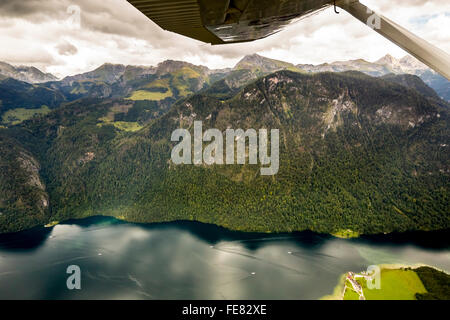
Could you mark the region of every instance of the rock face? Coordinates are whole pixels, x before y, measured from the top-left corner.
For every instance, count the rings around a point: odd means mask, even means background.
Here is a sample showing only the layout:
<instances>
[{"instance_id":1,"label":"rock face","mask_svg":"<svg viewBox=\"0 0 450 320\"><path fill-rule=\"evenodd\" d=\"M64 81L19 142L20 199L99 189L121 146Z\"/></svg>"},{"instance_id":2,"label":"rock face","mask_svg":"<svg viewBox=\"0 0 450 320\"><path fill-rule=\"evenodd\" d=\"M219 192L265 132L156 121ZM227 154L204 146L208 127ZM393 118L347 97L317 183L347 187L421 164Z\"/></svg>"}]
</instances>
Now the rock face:
<instances>
[{"instance_id":1,"label":"rock face","mask_svg":"<svg viewBox=\"0 0 450 320\"><path fill-rule=\"evenodd\" d=\"M49 212L49 196L40 173L41 168L40 164L34 156L28 151L23 148L18 141L0 136L0 169L0 213L0 232L13 231L31 227L36 225L45 223Z\"/></svg>"},{"instance_id":2,"label":"rock face","mask_svg":"<svg viewBox=\"0 0 450 320\"><path fill-rule=\"evenodd\" d=\"M78 164L82 165L91 161L95 158L95 153L93 152L86 152L85 155L78 160Z\"/></svg>"},{"instance_id":3,"label":"rock face","mask_svg":"<svg viewBox=\"0 0 450 320\"><path fill-rule=\"evenodd\" d=\"M25 173L28 177L29 180L25 183L33 188L36 188L41 195L40 201L38 201L35 205L43 210L47 209L49 204L48 198L48 194L46 193L45 186L42 181L40 175L40 165L37 160L27 153L21 152L17 160L19 163L21 168Z\"/></svg>"},{"instance_id":4,"label":"rock face","mask_svg":"<svg viewBox=\"0 0 450 320\"><path fill-rule=\"evenodd\" d=\"M0 75L6 78L9 77L18 80L30 83L42 83L50 81L54 81L59 80L55 76L49 73L44 73L35 67L21 66L16 67L6 63L0 61Z\"/></svg>"}]
</instances>

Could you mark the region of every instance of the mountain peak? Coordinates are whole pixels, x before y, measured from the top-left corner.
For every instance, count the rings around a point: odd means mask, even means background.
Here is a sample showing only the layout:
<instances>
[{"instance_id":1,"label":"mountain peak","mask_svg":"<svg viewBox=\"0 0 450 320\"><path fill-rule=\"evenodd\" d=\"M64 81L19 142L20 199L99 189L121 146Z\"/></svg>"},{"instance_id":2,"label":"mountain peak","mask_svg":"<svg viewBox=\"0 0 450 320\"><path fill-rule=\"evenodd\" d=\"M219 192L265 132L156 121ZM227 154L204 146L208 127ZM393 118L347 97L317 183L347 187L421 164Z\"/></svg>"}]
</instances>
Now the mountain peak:
<instances>
[{"instance_id":1,"label":"mountain peak","mask_svg":"<svg viewBox=\"0 0 450 320\"><path fill-rule=\"evenodd\" d=\"M387 54L386 55L375 62L375 63L383 65L394 65L399 63L399 60L392 56L393 55Z\"/></svg>"},{"instance_id":2,"label":"mountain peak","mask_svg":"<svg viewBox=\"0 0 450 320\"><path fill-rule=\"evenodd\" d=\"M125 69L125 65L119 64L107 63L105 63L103 64L94 70L95 71L107 70L110 71L124 71Z\"/></svg>"},{"instance_id":3,"label":"mountain peak","mask_svg":"<svg viewBox=\"0 0 450 320\"><path fill-rule=\"evenodd\" d=\"M161 74L164 73L170 73L175 72L183 68L187 67L192 69L201 70L206 72L210 69L204 66L197 66L185 61L169 60L165 60L157 65L157 73Z\"/></svg>"},{"instance_id":4,"label":"mountain peak","mask_svg":"<svg viewBox=\"0 0 450 320\"><path fill-rule=\"evenodd\" d=\"M68 76L63 79L63 81L68 82L84 80L89 80L102 81L108 83L112 83L116 81L125 73L126 66L119 64L105 63L100 66L92 71L87 72L82 74L78 74L73 76Z\"/></svg>"},{"instance_id":5,"label":"mountain peak","mask_svg":"<svg viewBox=\"0 0 450 320\"><path fill-rule=\"evenodd\" d=\"M400 62L404 70L425 70L429 68L424 64L415 58L409 55L407 55L401 59Z\"/></svg>"},{"instance_id":6,"label":"mountain peak","mask_svg":"<svg viewBox=\"0 0 450 320\"><path fill-rule=\"evenodd\" d=\"M4 77L9 77L17 80L26 82L31 83L41 83L45 82L58 80L58 78L53 75L49 73L45 73L35 67L25 66L14 66L5 62L0 62L0 74Z\"/></svg>"},{"instance_id":7,"label":"mountain peak","mask_svg":"<svg viewBox=\"0 0 450 320\"><path fill-rule=\"evenodd\" d=\"M260 61L268 58L262 56L255 53L253 54L247 55L243 57L240 61L241 62L251 62Z\"/></svg>"},{"instance_id":8,"label":"mountain peak","mask_svg":"<svg viewBox=\"0 0 450 320\"><path fill-rule=\"evenodd\" d=\"M262 72L272 72L280 70L294 67L294 65L290 63L268 58L254 53L256 54L246 55L236 64L235 69L242 69L259 70Z\"/></svg>"},{"instance_id":9,"label":"mountain peak","mask_svg":"<svg viewBox=\"0 0 450 320\"><path fill-rule=\"evenodd\" d=\"M255 53L253 54L244 56L237 64L236 67L240 65L247 64L260 65L264 65L262 64L275 61L277 61L260 55Z\"/></svg>"}]
</instances>

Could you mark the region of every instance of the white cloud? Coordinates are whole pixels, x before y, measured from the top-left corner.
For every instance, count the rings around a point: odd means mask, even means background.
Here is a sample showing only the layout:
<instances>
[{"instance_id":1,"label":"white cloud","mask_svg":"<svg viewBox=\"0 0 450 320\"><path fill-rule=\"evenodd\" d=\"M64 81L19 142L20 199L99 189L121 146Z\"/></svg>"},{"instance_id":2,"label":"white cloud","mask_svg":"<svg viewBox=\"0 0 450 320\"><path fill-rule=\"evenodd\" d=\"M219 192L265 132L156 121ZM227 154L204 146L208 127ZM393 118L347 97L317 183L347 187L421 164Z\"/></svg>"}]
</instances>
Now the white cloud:
<instances>
[{"instance_id":1,"label":"white cloud","mask_svg":"<svg viewBox=\"0 0 450 320\"><path fill-rule=\"evenodd\" d=\"M124 0L91 1L87 0L25 0L20 2L9 0L2 0L0 7L0 60L16 64L33 65L60 76L88 71L106 62L139 65L154 65L166 59L183 60L216 68L233 66L244 54L260 53L266 56L295 63L318 63L361 58L372 61L388 53L398 57L405 55L403 51L342 10L338 16L331 7L312 17L299 21L278 34L268 38L250 43L218 46L210 46L161 29ZM394 2L387 0L364 0L365 4L409 29L415 33L446 51L450 51L450 6L450 1L434 0L402 0ZM67 8L72 5L80 6L81 12L80 29L73 25L73 17L67 12Z\"/></svg>"}]
</instances>

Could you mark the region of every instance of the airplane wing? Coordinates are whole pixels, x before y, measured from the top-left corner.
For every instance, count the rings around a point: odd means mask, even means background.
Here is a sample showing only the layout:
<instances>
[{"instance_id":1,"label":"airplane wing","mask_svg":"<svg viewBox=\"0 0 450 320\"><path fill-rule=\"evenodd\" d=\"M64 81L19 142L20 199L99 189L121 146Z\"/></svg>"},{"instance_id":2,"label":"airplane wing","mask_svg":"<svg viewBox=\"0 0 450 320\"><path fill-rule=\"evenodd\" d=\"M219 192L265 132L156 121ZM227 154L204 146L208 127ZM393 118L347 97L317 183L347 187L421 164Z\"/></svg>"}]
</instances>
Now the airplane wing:
<instances>
[{"instance_id":1,"label":"airplane wing","mask_svg":"<svg viewBox=\"0 0 450 320\"><path fill-rule=\"evenodd\" d=\"M438 48L413 34L382 15L378 15L357 0L218 0L127 0L135 7L162 28L212 45L246 42L264 38L279 32L286 26L296 19L303 18L331 5L337 5L424 63L450 80L450 55Z\"/></svg>"},{"instance_id":2,"label":"airplane wing","mask_svg":"<svg viewBox=\"0 0 450 320\"><path fill-rule=\"evenodd\" d=\"M311 12L316 11L329 5L330 0L200 0L127 0L131 4L162 28L198 40L215 45L222 44L251 41L267 37L279 31L293 20Z\"/></svg>"}]
</instances>

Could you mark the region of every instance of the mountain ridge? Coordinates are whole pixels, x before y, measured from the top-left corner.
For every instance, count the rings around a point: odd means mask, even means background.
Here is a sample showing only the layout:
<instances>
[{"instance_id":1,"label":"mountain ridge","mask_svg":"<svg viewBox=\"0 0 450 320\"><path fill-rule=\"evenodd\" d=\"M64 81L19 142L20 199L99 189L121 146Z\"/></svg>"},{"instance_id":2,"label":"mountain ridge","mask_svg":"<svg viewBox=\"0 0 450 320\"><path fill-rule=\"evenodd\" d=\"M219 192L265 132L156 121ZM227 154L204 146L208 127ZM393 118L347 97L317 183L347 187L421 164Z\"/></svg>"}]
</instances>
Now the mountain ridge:
<instances>
[{"instance_id":1,"label":"mountain ridge","mask_svg":"<svg viewBox=\"0 0 450 320\"><path fill-rule=\"evenodd\" d=\"M0 199L0 227L3 232L23 229L37 224L102 214L138 222L156 222L178 220L197 220L244 231L273 232L309 230L328 233L350 229L363 234L397 231L446 229L450 224L447 209L449 167L447 145L449 137L448 106L411 88L387 79L376 78L357 72L304 74L287 70L282 70L246 82L240 87L220 86L211 91L201 90L178 100L166 111L145 124L137 131L123 130L121 121L136 121L137 111L148 106L124 99L85 98L68 103L41 117L31 119L11 128L0 129L0 162L12 175L0 183L0 189L17 188L18 192ZM260 166L174 166L170 161L170 151L174 144L170 140L171 131L181 127L192 131L193 121L202 120L205 129L212 127L224 130L231 124L236 128L280 128L280 172L274 177L262 177L257 174ZM42 190L36 182L31 192L28 183L34 168L39 168ZM15 157L24 149L37 161L29 160L22 171L23 162ZM236 70L238 78L249 71ZM48 199L49 207L45 208L43 200Z\"/></svg>"},{"instance_id":2,"label":"mountain ridge","mask_svg":"<svg viewBox=\"0 0 450 320\"><path fill-rule=\"evenodd\" d=\"M5 77L9 77L13 78L17 80L24 81L30 83L42 83L50 81L55 81L59 79L50 73L45 73L41 71L35 67L21 66L14 66L10 64L4 62L0 62L0 75Z\"/></svg>"},{"instance_id":3,"label":"mountain ridge","mask_svg":"<svg viewBox=\"0 0 450 320\"><path fill-rule=\"evenodd\" d=\"M450 102L450 82L411 56L407 56L398 59L388 54L374 62L370 62L363 59L340 61L315 65L307 64L299 64L295 65L291 63L269 58L256 54L244 56L233 68L215 69L210 69L206 66L198 65L182 61L170 60L162 61L155 66L135 65L129 65L105 63L91 71L66 77L59 81L66 86L73 86L74 82L91 81L112 85L123 80L129 80L150 75L160 75L177 72L183 69L190 69L201 74L203 78L212 77L213 81L230 73L241 70L249 70L259 76L280 70L289 70L301 72L332 72L359 71L373 76L380 77L390 74L411 74L419 76L425 83L436 91L441 98ZM19 69L5 63L0 63L0 78L9 77L31 83L54 82L58 80L52 75L43 73L31 66L26 70L32 70L40 76L26 77L21 74Z\"/></svg>"},{"instance_id":4,"label":"mountain ridge","mask_svg":"<svg viewBox=\"0 0 450 320\"><path fill-rule=\"evenodd\" d=\"M327 63L316 65L297 65L297 67L307 72L330 72L359 71L375 77L381 77L391 73L399 75L402 74L412 74L420 77L425 83L436 91L441 98L447 101L450 101L450 82L446 79L432 70L416 59L408 55L400 59L398 59L388 54L374 62L371 62L361 59L345 61L339 61L331 63Z\"/></svg>"},{"instance_id":5,"label":"mountain ridge","mask_svg":"<svg viewBox=\"0 0 450 320\"><path fill-rule=\"evenodd\" d=\"M146 115L147 122L160 112L166 110L179 99L203 90L218 94L222 92L224 98L234 93L246 84L270 73L281 70L289 70L297 72L315 72L312 65L298 66L285 62L264 57L256 54L243 57L232 69L210 69L204 66L198 66L187 62L171 60L164 61L155 66L137 66L106 63L89 72L67 77L59 81L51 81L29 87L24 82L20 93L8 84L7 78L0 77L0 86L3 104L0 108L0 115L3 123L17 123L27 119L35 114L40 114L48 111L43 107L55 108L60 102L68 102L87 97L95 97L105 99L122 98L148 105L154 105L159 111ZM371 63L359 59L347 62L343 61L316 66L320 71L335 72L340 72L357 69L370 75L376 74L382 78L393 72L393 67ZM401 82L397 76L388 79L407 86L412 86L430 97L440 99L427 86L417 79L413 80L404 77ZM25 103L30 96L25 89L44 93L49 99L44 99L40 105L35 103ZM416 65L412 57L402 61L409 68ZM388 56L381 61L389 61L397 65L395 58ZM444 82L440 82L444 91L450 91L450 86L446 87ZM48 95L51 91L58 97L53 99ZM431 78L436 77L429 72L425 71Z\"/></svg>"}]
</instances>

